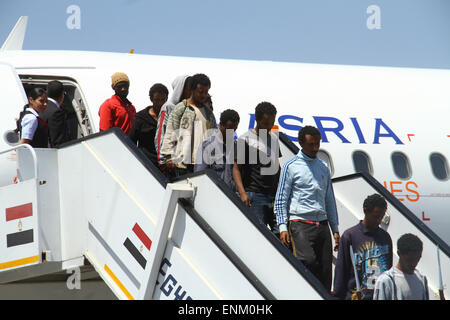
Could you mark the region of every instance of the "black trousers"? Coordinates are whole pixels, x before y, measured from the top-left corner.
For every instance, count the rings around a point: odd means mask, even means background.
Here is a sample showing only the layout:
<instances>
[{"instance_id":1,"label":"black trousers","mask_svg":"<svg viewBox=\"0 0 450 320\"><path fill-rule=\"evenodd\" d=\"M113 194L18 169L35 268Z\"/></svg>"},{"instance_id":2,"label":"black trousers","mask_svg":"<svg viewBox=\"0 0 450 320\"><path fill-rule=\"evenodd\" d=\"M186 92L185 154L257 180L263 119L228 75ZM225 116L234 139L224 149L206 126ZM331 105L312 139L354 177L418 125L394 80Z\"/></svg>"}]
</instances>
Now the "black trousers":
<instances>
[{"instance_id":1,"label":"black trousers","mask_svg":"<svg viewBox=\"0 0 450 320\"><path fill-rule=\"evenodd\" d=\"M328 222L322 222L318 225L314 224L309 224L304 222L290 221L289 224L289 231L291 238L291 242L294 256L298 259L316 276L326 289L330 292L332 283L332 246L331 235Z\"/></svg>"},{"instance_id":2,"label":"black trousers","mask_svg":"<svg viewBox=\"0 0 450 320\"><path fill-rule=\"evenodd\" d=\"M194 169L194 165L187 165L186 168L181 168L177 167L172 171L167 170L166 165L164 164L162 165L159 166L159 167L162 172L168 179L171 182L178 177L191 173L193 173Z\"/></svg>"}]
</instances>

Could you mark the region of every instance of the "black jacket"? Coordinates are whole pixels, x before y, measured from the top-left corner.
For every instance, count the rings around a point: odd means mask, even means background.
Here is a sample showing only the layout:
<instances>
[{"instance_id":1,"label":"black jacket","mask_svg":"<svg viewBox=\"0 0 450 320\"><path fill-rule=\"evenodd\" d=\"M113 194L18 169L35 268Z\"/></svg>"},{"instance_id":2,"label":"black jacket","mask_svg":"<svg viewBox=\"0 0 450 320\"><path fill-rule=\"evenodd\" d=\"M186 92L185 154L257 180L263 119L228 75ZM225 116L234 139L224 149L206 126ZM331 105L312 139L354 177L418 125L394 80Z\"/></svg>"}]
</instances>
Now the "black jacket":
<instances>
[{"instance_id":1,"label":"black jacket","mask_svg":"<svg viewBox=\"0 0 450 320\"><path fill-rule=\"evenodd\" d=\"M66 112L62 108L58 108L55 103L49 100L46 110L42 113L40 115L41 118L46 121L48 125L50 146L55 147L65 142L69 141L69 139L66 121Z\"/></svg>"},{"instance_id":2,"label":"black jacket","mask_svg":"<svg viewBox=\"0 0 450 320\"><path fill-rule=\"evenodd\" d=\"M138 148L157 166L157 154L154 142L154 140L157 128L157 122L149 113L151 106L148 107L140 111L136 114L132 128L129 136L132 141L137 144Z\"/></svg>"}]
</instances>

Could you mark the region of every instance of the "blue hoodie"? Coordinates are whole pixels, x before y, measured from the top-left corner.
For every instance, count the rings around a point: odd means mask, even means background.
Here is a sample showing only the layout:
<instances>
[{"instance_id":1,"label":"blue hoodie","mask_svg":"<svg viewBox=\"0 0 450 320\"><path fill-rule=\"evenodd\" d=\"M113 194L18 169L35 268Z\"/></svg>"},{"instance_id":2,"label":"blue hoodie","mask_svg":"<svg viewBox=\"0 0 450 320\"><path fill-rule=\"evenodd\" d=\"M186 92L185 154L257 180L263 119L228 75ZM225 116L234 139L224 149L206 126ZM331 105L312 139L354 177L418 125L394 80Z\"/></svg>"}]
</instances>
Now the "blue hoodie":
<instances>
[{"instance_id":1,"label":"blue hoodie","mask_svg":"<svg viewBox=\"0 0 450 320\"><path fill-rule=\"evenodd\" d=\"M280 232L287 231L287 224L288 220L303 219L301 220L319 221L328 220L333 233L338 232L338 218L334 194L332 188L331 178L329 170L326 164L320 158L310 158L301 151L296 156L284 164L282 168L277 192L274 205L274 209L279 227Z\"/></svg>"}]
</instances>

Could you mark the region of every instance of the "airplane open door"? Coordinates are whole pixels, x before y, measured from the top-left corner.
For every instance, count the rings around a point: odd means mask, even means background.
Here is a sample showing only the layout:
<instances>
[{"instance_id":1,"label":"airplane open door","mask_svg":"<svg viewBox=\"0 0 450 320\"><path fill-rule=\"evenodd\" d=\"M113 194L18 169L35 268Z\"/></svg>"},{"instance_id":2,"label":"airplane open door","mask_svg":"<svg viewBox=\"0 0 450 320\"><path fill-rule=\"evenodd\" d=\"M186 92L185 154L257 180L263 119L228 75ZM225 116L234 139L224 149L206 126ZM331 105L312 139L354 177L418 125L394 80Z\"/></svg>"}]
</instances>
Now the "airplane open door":
<instances>
[{"instance_id":1,"label":"airplane open door","mask_svg":"<svg viewBox=\"0 0 450 320\"><path fill-rule=\"evenodd\" d=\"M5 150L18 143L18 137L14 130L17 127L15 122L27 101L26 95L21 82L15 70L11 65L4 63L0 63L0 96L3 98L0 104L2 112L0 119L0 150ZM8 153L0 155L0 166L2 169L0 173L0 186L4 186L10 184L15 174L16 166L16 155L14 150Z\"/></svg>"}]
</instances>

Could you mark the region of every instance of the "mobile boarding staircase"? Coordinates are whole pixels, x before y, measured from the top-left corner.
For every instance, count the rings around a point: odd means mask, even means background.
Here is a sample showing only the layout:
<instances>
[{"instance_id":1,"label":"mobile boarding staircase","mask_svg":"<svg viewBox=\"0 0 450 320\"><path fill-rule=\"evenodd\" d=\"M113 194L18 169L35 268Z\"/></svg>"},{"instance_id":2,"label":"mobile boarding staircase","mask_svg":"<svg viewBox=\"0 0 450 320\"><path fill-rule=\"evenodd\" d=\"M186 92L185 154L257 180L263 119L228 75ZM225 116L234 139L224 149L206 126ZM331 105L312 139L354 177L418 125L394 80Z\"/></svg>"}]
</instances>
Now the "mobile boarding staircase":
<instances>
[{"instance_id":1,"label":"mobile boarding staircase","mask_svg":"<svg viewBox=\"0 0 450 320\"><path fill-rule=\"evenodd\" d=\"M65 145L58 149L34 149L28 146L17 147L18 174L20 183L0 187L0 299L231 299L235 300L284 299L333 299L319 282L268 229L259 224L235 194L211 171L190 175L171 184L119 129L113 129ZM425 242L423 256L418 268L428 277L432 300L436 295L439 285L436 249L439 245L443 283L448 284L450 280L449 247L369 175L357 174L334 180L333 185L338 206L341 232L361 220L361 205L366 196L375 192L381 193L389 202L388 214L383 224L394 240L407 231L416 234ZM298 152L293 145L281 135L283 160Z\"/></svg>"}]
</instances>

